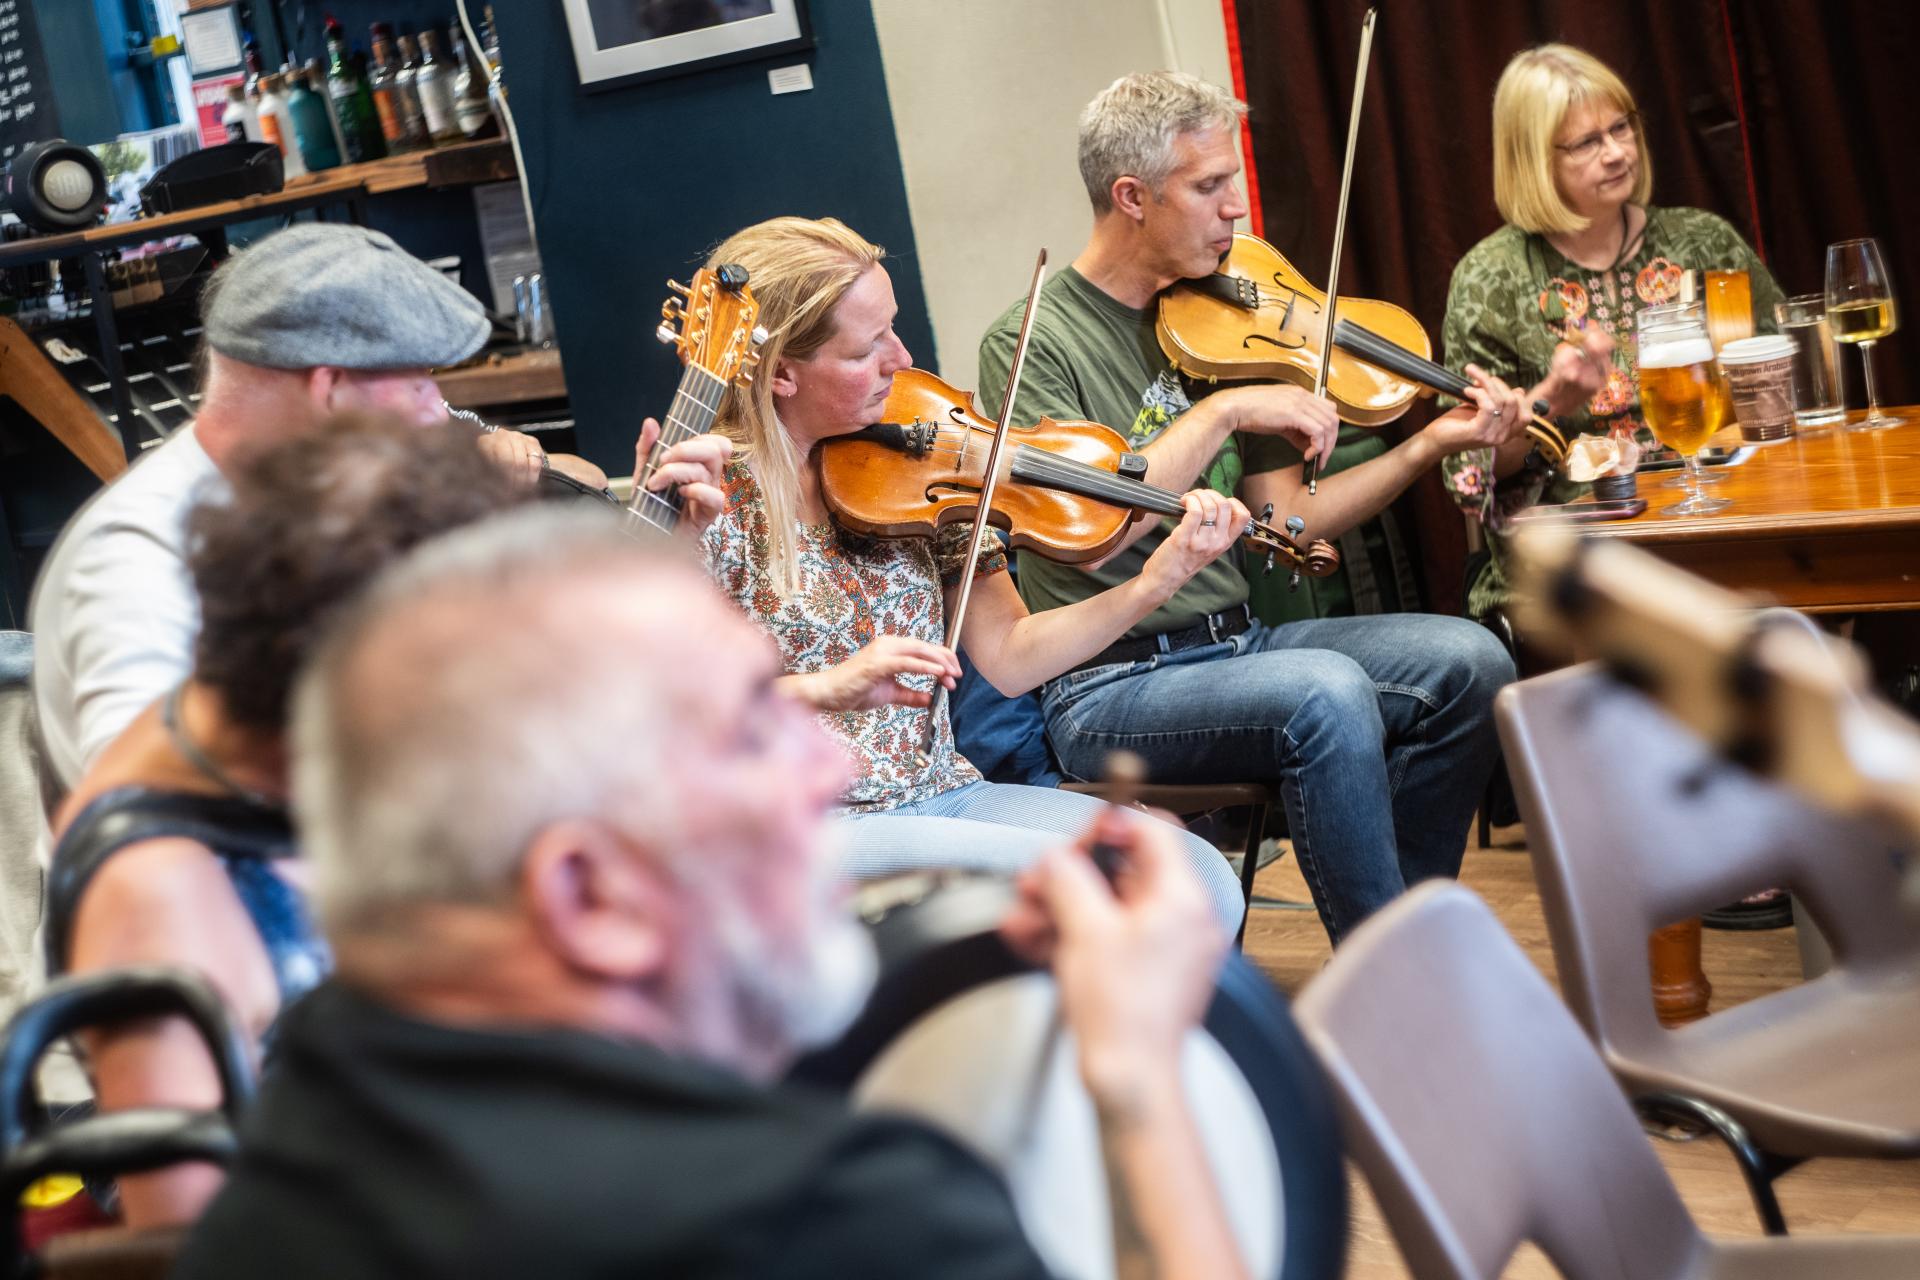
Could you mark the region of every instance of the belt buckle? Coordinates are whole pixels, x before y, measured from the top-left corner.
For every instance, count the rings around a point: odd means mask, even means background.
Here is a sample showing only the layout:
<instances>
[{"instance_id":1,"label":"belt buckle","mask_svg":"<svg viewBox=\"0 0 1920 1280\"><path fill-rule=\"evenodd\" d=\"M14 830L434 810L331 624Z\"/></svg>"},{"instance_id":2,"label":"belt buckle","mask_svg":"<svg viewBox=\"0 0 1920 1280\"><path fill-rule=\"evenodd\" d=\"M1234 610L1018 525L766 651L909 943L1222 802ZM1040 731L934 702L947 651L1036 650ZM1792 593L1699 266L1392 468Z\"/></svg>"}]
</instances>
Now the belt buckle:
<instances>
[{"instance_id":1,"label":"belt buckle","mask_svg":"<svg viewBox=\"0 0 1920 1280\"><path fill-rule=\"evenodd\" d=\"M1213 643L1219 643L1223 638L1220 632L1222 614L1212 614L1205 617L1204 621L1210 638Z\"/></svg>"}]
</instances>

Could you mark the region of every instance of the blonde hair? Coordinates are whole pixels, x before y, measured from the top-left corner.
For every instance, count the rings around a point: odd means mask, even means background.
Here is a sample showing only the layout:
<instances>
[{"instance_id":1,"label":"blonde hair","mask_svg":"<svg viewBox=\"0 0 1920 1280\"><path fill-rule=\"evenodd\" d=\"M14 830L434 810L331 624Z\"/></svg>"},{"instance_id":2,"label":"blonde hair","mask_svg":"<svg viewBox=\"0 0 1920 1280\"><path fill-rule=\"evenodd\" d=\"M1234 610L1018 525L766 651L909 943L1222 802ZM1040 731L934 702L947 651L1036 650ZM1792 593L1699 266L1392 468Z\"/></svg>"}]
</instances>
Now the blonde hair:
<instances>
[{"instance_id":1,"label":"blonde hair","mask_svg":"<svg viewBox=\"0 0 1920 1280\"><path fill-rule=\"evenodd\" d=\"M1569 206L1555 182L1555 136L1573 107L1590 102L1612 104L1632 118L1638 159L1631 201L1644 206L1651 196L1652 172L1642 124L1631 91L1613 71L1586 51L1565 44L1547 44L1516 54L1501 75L1493 100L1494 194L1499 213L1509 224L1539 235L1583 231L1591 221Z\"/></svg>"},{"instance_id":2,"label":"blonde hair","mask_svg":"<svg viewBox=\"0 0 1920 1280\"><path fill-rule=\"evenodd\" d=\"M1128 75L1113 82L1087 105L1079 118L1078 165L1096 216L1112 210L1112 185L1123 176L1136 177L1157 195L1174 168L1176 140L1184 133L1236 126L1247 111L1245 104L1214 84L1183 72L1159 71Z\"/></svg>"},{"instance_id":3,"label":"blonde hair","mask_svg":"<svg viewBox=\"0 0 1920 1280\"><path fill-rule=\"evenodd\" d=\"M739 231L719 245L709 257L708 265L737 264L748 272L748 285L759 307L759 322L771 334L761 351L761 376L725 399L715 429L735 443L737 455L750 465L764 503L770 534L768 573L776 592L785 598L798 590L798 512L803 458L778 420L772 391L773 371L781 359L806 359L835 335L835 307L852 285L885 257L885 249L866 240L835 218L811 219L790 216L771 219Z\"/></svg>"}]
</instances>

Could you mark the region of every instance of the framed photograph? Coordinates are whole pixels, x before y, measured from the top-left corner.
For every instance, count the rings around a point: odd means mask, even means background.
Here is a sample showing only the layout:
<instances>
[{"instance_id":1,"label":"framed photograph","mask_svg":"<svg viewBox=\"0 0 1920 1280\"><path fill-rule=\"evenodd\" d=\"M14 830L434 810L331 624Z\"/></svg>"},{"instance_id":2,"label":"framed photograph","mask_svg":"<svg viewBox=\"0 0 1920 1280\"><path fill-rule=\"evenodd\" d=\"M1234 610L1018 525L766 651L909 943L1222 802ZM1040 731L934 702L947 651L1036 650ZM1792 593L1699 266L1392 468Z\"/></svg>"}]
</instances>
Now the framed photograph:
<instances>
[{"instance_id":1,"label":"framed photograph","mask_svg":"<svg viewBox=\"0 0 1920 1280\"><path fill-rule=\"evenodd\" d=\"M713 66L809 49L813 46L804 0L562 0L582 87L592 92L641 81L679 75Z\"/></svg>"}]
</instances>

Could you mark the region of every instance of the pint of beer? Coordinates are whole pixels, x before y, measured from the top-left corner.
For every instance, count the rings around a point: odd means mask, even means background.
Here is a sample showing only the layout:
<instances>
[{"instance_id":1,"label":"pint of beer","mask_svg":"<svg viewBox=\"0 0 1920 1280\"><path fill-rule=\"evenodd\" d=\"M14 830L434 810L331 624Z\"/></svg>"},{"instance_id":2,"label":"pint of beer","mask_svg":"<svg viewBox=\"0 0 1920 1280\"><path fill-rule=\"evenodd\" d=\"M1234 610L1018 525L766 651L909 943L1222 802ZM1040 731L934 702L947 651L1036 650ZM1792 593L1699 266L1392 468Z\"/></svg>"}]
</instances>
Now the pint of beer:
<instances>
[{"instance_id":1,"label":"pint of beer","mask_svg":"<svg viewBox=\"0 0 1920 1280\"><path fill-rule=\"evenodd\" d=\"M1643 339L1639 360L1641 402L1645 421L1657 439L1685 457L1694 454L1728 422L1731 410L1728 393L1708 338L1703 333L1696 337L1673 336L1653 346L1651 338Z\"/></svg>"},{"instance_id":2,"label":"pint of beer","mask_svg":"<svg viewBox=\"0 0 1920 1280\"><path fill-rule=\"evenodd\" d=\"M1729 504L1723 499L1709 499L1702 493L1697 452L1732 419L1731 400L1706 329L1703 310L1698 302L1651 307L1641 312L1637 327L1637 363L1642 416L1657 439L1683 456L1689 497L1667 511L1671 514L1700 515L1723 509Z\"/></svg>"}]
</instances>

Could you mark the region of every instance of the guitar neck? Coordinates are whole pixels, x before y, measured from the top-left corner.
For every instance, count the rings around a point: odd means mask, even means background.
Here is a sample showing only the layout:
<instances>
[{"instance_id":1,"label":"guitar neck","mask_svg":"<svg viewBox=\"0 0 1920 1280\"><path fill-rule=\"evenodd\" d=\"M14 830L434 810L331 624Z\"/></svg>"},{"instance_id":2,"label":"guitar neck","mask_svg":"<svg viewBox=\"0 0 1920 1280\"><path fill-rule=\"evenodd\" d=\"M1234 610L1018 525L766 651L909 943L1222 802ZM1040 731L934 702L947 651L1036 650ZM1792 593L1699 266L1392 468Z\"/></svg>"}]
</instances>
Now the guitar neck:
<instances>
[{"instance_id":1,"label":"guitar neck","mask_svg":"<svg viewBox=\"0 0 1920 1280\"><path fill-rule=\"evenodd\" d=\"M642 469L635 473L633 496L627 509L629 522L648 526L669 533L677 526L681 506L677 491L654 492L645 486L658 467L662 454L672 446L710 431L729 385L699 365L687 365L671 405L663 419L661 433Z\"/></svg>"}]
</instances>

